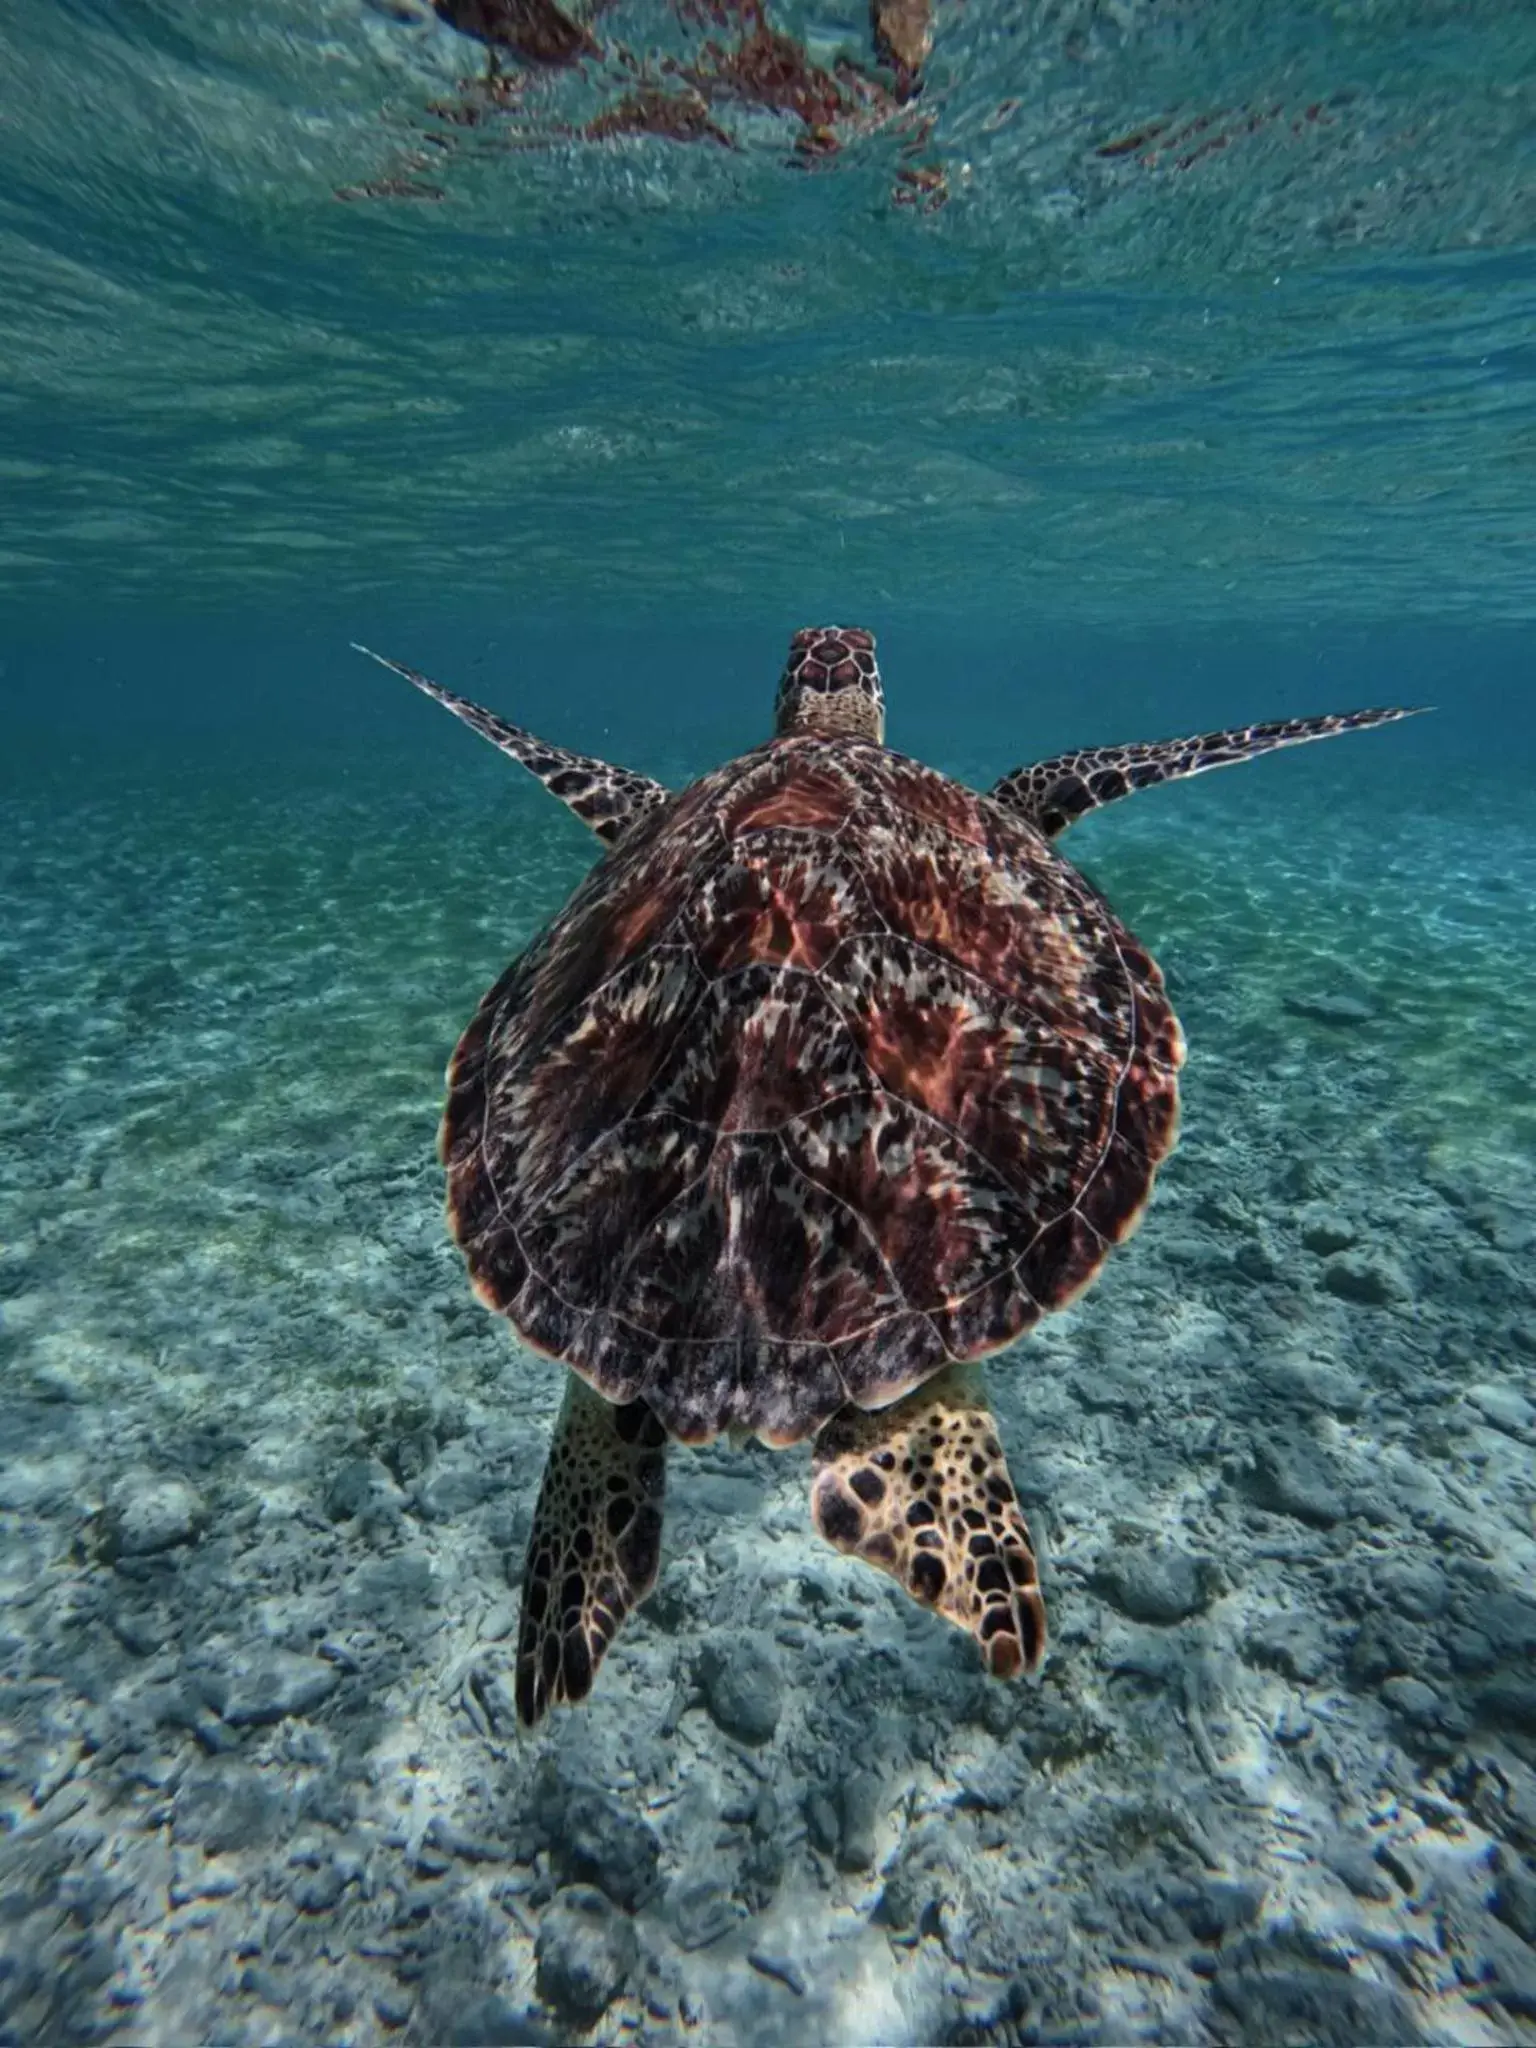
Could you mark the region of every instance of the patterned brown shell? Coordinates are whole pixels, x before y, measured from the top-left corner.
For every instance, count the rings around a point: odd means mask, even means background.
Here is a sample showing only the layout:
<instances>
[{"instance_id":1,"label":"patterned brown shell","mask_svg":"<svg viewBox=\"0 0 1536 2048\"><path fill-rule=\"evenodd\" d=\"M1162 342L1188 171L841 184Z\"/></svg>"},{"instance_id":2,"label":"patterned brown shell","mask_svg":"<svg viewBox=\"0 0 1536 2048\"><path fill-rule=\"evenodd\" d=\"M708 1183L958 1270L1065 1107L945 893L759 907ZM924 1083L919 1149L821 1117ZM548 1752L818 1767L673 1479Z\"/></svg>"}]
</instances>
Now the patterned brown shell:
<instances>
[{"instance_id":1,"label":"patterned brown shell","mask_svg":"<svg viewBox=\"0 0 1536 2048\"><path fill-rule=\"evenodd\" d=\"M1175 1133L1181 1038L1156 965L1092 889L1037 831L986 798L874 743L848 738L782 738L710 774L633 830L486 997L454 1055L442 1135L451 1220L481 1298L508 1316L531 1346L565 1361L614 1403L642 1397L676 1438L697 1443L733 1426L785 1444L812 1434L844 1401L880 1408L953 1361L997 1350L1076 1294L1135 1223Z\"/></svg>"}]
</instances>

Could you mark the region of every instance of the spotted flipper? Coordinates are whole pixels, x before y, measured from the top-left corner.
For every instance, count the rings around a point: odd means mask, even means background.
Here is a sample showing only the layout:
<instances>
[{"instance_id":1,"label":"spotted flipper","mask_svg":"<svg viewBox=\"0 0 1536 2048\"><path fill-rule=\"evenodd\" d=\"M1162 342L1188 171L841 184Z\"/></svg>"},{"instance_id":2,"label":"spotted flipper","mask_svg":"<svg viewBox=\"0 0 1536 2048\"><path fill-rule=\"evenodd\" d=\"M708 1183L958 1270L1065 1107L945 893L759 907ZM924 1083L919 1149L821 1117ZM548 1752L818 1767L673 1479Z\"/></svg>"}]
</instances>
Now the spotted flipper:
<instances>
[{"instance_id":1,"label":"spotted flipper","mask_svg":"<svg viewBox=\"0 0 1536 2048\"><path fill-rule=\"evenodd\" d=\"M374 652L357 642L352 647L406 679L534 774L606 843L612 845L635 821L669 800L666 787L638 773L549 745L472 702L449 691L417 671Z\"/></svg>"},{"instance_id":2,"label":"spotted flipper","mask_svg":"<svg viewBox=\"0 0 1536 2048\"><path fill-rule=\"evenodd\" d=\"M907 102L921 91L924 66L931 55L934 37L933 0L870 0L871 29L877 58L895 70L898 102Z\"/></svg>"},{"instance_id":3,"label":"spotted flipper","mask_svg":"<svg viewBox=\"0 0 1536 2048\"><path fill-rule=\"evenodd\" d=\"M815 1439L812 1496L813 1517L820 1534L835 1547L892 1575L915 1598L976 1638L988 1671L1001 1678L1037 1669L1045 1650L1046 1624L1032 1544L1012 1487L996 1427L975 1369L951 1367L884 1411L867 1412L849 1404L837 1412Z\"/></svg>"},{"instance_id":4,"label":"spotted flipper","mask_svg":"<svg viewBox=\"0 0 1536 2048\"><path fill-rule=\"evenodd\" d=\"M1012 770L988 792L994 800L1020 813L1050 838L1084 814L1143 788L1242 762L1278 749L1417 716L1418 707L1374 709L1273 722L1160 742L1083 750Z\"/></svg>"},{"instance_id":5,"label":"spotted flipper","mask_svg":"<svg viewBox=\"0 0 1536 2048\"><path fill-rule=\"evenodd\" d=\"M572 1372L547 1459L525 1561L516 1669L516 1702L520 1722L533 1727L553 1704L575 1704L587 1696L597 1669L625 1616L652 1588L658 1571L665 1476L666 1433L644 1402L610 1405Z\"/></svg>"}]
</instances>

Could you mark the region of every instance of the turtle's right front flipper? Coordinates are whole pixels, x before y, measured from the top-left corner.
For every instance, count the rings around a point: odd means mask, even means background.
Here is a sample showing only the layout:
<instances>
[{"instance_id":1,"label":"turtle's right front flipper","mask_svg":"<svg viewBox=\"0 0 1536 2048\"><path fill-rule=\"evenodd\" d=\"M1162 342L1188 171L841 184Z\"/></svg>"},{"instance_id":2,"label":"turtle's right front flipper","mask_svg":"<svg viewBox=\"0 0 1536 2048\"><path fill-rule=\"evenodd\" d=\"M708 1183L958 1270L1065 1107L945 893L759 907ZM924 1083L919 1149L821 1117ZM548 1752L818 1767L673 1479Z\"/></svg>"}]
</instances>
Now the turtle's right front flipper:
<instances>
[{"instance_id":1,"label":"turtle's right front flipper","mask_svg":"<svg viewBox=\"0 0 1536 2048\"><path fill-rule=\"evenodd\" d=\"M384 657L356 642L353 647L413 684L531 772L610 846L625 833L635 821L667 801L670 793L660 784L638 773L550 745L477 705L449 691L414 669Z\"/></svg>"},{"instance_id":2,"label":"turtle's right front flipper","mask_svg":"<svg viewBox=\"0 0 1536 2048\"><path fill-rule=\"evenodd\" d=\"M1159 742L1085 749L1012 770L990 789L992 799L1023 815L1048 837L1054 837L1083 814L1143 788L1249 760L1272 751L1353 731L1367 729L1416 715L1416 708L1383 708L1277 721Z\"/></svg>"}]
</instances>

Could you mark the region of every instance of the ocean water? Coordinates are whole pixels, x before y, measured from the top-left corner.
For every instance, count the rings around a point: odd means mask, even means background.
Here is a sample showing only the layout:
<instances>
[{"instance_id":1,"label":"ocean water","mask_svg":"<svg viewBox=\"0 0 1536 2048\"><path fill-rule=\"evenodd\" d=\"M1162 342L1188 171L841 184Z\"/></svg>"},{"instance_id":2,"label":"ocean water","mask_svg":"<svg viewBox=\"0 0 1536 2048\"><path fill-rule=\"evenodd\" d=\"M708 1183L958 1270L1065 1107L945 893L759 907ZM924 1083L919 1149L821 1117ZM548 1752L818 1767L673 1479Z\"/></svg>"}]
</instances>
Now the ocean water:
<instances>
[{"instance_id":1,"label":"ocean water","mask_svg":"<svg viewBox=\"0 0 1536 2048\"><path fill-rule=\"evenodd\" d=\"M0 2043L497 2043L1502 2043L1536 2038L1536 712L1536 15L1503 5L938 4L920 90L903 96L861 7L436 7L423 0L0 0ZM1063 749L1370 704L1429 706L1428 716L1144 793L1083 820L1060 843L1161 963L1188 1039L1181 1134L1143 1224L1080 1301L987 1366L992 1405L1039 1554L1053 1640L1038 1684L988 1681L969 1640L814 1533L805 1448L673 1451L658 1587L624 1625L585 1703L520 1732L512 1699L522 1562L563 1379L476 1303L445 1225L434 1141L445 1061L480 996L590 871L597 844L537 783L348 645L360 639L557 742L680 785L766 737L789 633L832 617L878 633L892 745L976 786Z\"/></svg>"}]
</instances>

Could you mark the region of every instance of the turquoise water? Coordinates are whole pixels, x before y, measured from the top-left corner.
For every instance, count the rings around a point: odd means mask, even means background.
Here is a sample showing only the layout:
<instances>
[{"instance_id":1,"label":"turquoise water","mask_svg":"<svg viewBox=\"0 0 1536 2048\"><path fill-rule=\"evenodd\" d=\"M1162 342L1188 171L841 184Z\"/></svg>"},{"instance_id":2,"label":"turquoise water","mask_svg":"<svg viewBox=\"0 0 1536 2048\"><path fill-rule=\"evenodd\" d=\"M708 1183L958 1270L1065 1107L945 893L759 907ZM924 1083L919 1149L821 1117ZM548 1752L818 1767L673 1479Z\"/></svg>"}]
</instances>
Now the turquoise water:
<instances>
[{"instance_id":1,"label":"turquoise water","mask_svg":"<svg viewBox=\"0 0 1536 2048\"><path fill-rule=\"evenodd\" d=\"M236 13L175 0L0 2L0 2042L1481 2043L1536 2039L1536 1064L1536 723L1530 704L1536 515L1536 16L1514 7L939 6L921 94L900 104L859 9L749 8L596 10L579 65L496 57L421 0L278 0ZM766 736L789 632L826 616L878 632L893 744L974 785L1062 749L1383 702L1433 705L1433 715L1139 796L1076 825L1062 845L1162 963L1189 1042L1182 1133L1142 1228L1081 1300L988 1368L992 1405L1041 1558L1053 1648L1038 1686L985 1681L970 1642L814 1534L805 1451L674 1452L658 1588L625 1624L586 1704L520 1733L511 1701L522 1560L562 1382L475 1303L445 1226L433 1144L445 1061L479 997L589 871L595 842L530 779L347 645L362 639L558 742L680 785Z\"/></svg>"}]
</instances>

